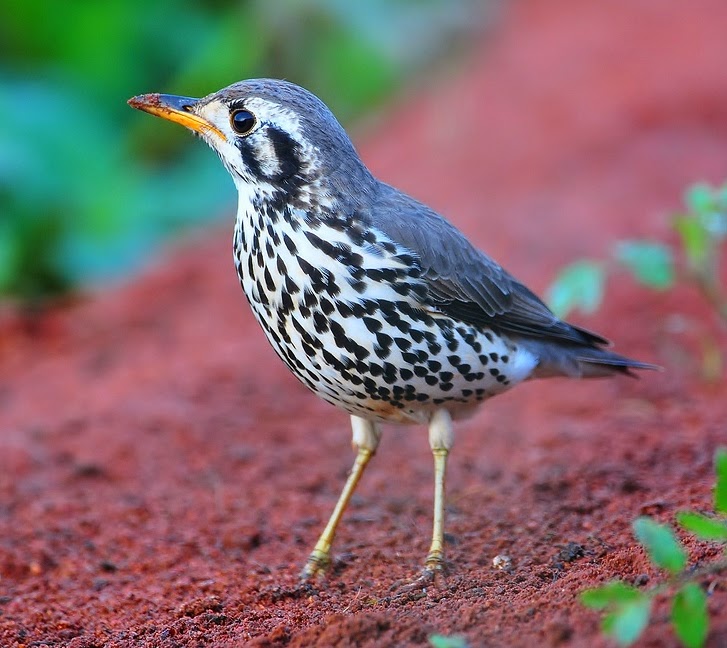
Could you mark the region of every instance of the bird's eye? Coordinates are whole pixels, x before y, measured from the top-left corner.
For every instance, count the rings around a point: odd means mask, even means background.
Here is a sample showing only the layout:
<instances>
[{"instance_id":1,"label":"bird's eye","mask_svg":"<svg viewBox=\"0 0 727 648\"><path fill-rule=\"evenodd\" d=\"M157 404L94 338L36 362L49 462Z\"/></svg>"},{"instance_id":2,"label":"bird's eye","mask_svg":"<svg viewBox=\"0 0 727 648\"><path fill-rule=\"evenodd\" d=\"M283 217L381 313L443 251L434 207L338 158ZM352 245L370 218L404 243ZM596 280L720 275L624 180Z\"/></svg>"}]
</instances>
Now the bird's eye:
<instances>
[{"instance_id":1,"label":"bird's eye","mask_svg":"<svg viewBox=\"0 0 727 648\"><path fill-rule=\"evenodd\" d=\"M246 135L250 133L256 124L256 119L254 115L247 110L242 109L240 110L235 110L230 117L231 126L235 132L241 135Z\"/></svg>"}]
</instances>

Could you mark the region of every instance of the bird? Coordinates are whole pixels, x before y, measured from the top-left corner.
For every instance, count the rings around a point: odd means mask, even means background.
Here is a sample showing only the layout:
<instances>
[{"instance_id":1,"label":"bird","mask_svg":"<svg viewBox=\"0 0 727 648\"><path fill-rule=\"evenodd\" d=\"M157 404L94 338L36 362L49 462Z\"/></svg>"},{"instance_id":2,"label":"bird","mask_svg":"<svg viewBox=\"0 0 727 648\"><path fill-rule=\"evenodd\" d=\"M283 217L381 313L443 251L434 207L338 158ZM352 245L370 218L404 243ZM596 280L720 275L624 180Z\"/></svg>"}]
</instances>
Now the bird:
<instances>
[{"instance_id":1,"label":"bird","mask_svg":"<svg viewBox=\"0 0 727 648\"><path fill-rule=\"evenodd\" d=\"M366 467L380 444L382 423L426 425L434 464L434 505L431 542L421 575L431 580L445 565L444 528L445 474L454 439L453 422L471 415L483 402L529 379L557 376L580 378L613 376L656 367L612 352L605 337L558 319L540 298L474 245L454 225L426 205L373 176L360 157L348 135L323 101L307 90L287 80L249 78L200 98L154 93L129 98L129 106L187 127L215 150L237 187L238 203L233 236L233 260L244 293L271 346L293 374L317 396L350 414L355 460L333 512L302 569L301 578L306 581L322 577L331 562L331 549L342 515Z\"/></svg>"}]
</instances>

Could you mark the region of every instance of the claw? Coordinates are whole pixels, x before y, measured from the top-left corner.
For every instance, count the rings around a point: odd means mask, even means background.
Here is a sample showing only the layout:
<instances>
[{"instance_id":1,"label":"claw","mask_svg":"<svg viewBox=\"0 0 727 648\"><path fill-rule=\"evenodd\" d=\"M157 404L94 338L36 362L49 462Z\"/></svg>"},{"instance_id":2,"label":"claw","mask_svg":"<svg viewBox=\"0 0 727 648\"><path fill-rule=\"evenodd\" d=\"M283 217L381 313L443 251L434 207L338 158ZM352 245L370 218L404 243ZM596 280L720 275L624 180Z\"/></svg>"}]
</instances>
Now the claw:
<instances>
[{"instance_id":1,"label":"claw","mask_svg":"<svg viewBox=\"0 0 727 648\"><path fill-rule=\"evenodd\" d=\"M398 592L397 596L406 597L420 592L424 593L429 587L436 586L446 585L446 579L444 573L444 565L440 563L435 566L425 566L419 575L413 578L411 581L396 588Z\"/></svg>"},{"instance_id":2,"label":"claw","mask_svg":"<svg viewBox=\"0 0 727 648\"><path fill-rule=\"evenodd\" d=\"M325 573L331 562L329 553L314 549L300 573L300 580L304 581L321 580L325 575Z\"/></svg>"}]
</instances>

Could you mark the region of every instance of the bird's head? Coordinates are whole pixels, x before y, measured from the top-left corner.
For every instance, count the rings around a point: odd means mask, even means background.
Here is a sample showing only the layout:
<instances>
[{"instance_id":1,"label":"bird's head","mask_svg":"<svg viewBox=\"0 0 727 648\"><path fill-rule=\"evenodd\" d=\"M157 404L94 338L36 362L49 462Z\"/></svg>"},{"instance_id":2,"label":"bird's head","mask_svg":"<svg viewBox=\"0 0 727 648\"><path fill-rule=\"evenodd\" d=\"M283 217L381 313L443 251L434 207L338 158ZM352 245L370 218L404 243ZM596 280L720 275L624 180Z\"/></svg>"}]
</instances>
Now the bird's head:
<instances>
[{"instance_id":1,"label":"bird's head","mask_svg":"<svg viewBox=\"0 0 727 648\"><path fill-rule=\"evenodd\" d=\"M317 195L347 193L352 182L369 182L372 178L358 156L348 136L325 104L310 92L290 82L268 79L256 79L239 82L200 99L161 94L147 94L134 97L128 101L131 106L180 124L194 131L216 151L233 178L241 194L250 192L277 195L283 193L289 196L302 198L310 193L309 188L315 184Z\"/></svg>"}]
</instances>

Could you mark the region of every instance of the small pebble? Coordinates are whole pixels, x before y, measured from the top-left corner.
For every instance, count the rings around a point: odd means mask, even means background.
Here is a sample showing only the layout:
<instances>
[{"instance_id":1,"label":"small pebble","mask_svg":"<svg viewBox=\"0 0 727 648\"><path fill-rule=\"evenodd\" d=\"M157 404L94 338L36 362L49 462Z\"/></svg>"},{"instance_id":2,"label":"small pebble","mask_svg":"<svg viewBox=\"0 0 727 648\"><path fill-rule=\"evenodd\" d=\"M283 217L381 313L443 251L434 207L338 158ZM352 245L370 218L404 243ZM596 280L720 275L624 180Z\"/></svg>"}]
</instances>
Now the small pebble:
<instances>
[{"instance_id":1,"label":"small pebble","mask_svg":"<svg viewBox=\"0 0 727 648\"><path fill-rule=\"evenodd\" d=\"M492 563L493 567L500 570L509 571L512 567L512 561L510 557L506 555L502 554L498 554L493 558Z\"/></svg>"}]
</instances>

